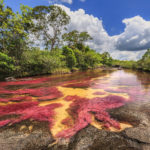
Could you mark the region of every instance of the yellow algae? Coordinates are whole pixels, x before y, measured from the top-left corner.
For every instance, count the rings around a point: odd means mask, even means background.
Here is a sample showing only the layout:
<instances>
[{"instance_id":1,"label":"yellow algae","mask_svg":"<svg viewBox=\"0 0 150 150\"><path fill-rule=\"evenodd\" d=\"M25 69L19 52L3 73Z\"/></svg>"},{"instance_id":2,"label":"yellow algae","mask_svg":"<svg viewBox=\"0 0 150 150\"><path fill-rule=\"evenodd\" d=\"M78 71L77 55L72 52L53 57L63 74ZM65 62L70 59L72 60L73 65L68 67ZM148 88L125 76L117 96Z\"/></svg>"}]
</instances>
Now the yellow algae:
<instances>
[{"instance_id":1,"label":"yellow algae","mask_svg":"<svg viewBox=\"0 0 150 150\"><path fill-rule=\"evenodd\" d=\"M57 144L58 142L58 140L57 140L52 143L48 145L48 148L50 148Z\"/></svg>"},{"instance_id":2,"label":"yellow algae","mask_svg":"<svg viewBox=\"0 0 150 150\"><path fill-rule=\"evenodd\" d=\"M103 89L95 89L87 88L89 89L76 88L72 88L60 87L61 86L57 87L59 90L60 91L63 93L64 97L54 100L42 102L40 102L39 106L45 106L51 104L57 103L62 104L62 106L58 108L55 109L55 113L56 113L54 120L54 124L52 128L51 127L51 132L54 137L60 132L68 128L70 128L63 124L62 125L62 121L68 118L72 119L70 115L68 114L67 109L69 109L72 102L64 100L65 97L67 96L71 96L78 95L80 97L88 98L101 97L105 97L110 95L114 95L121 96L127 99L129 98L128 94L124 93L113 93L107 92ZM103 124L97 121L94 117L94 115L92 115L92 121L91 125L99 129L102 129ZM131 127L127 124L125 124L121 123L120 125L122 130L128 127ZM95 92L104 92L104 95L94 95ZM121 131L113 128L110 129L113 131Z\"/></svg>"},{"instance_id":3,"label":"yellow algae","mask_svg":"<svg viewBox=\"0 0 150 150\"><path fill-rule=\"evenodd\" d=\"M54 120L54 124L52 128L51 127L51 132L54 137L61 131L65 129L66 129L66 125L62 124L62 121L67 118L70 117L67 111L67 109L71 106L69 105L73 102L66 101L62 98L60 99L52 100L50 101L42 102L41 101L40 106L43 106L56 103L62 104L62 106L58 108L55 109L55 113L56 113Z\"/></svg>"},{"instance_id":4,"label":"yellow algae","mask_svg":"<svg viewBox=\"0 0 150 150\"><path fill-rule=\"evenodd\" d=\"M20 128L20 132L21 131L27 128L27 126L26 125L22 125Z\"/></svg>"},{"instance_id":5,"label":"yellow algae","mask_svg":"<svg viewBox=\"0 0 150 150\"><path fill-rule=\"evenodd\" d=\"M90 124L96 128L101 130L102 128L102 123L101 123L95 119L94 115L92 115L92 122Z\"/></svg>"},{"instance_id":6,"label":"yellow algae","mask_svg":"<svg viewBox=\"0 0 150 150\"><path fill-rule=\"evenodd\" d=\"M111 95L109 94L119 96L124 98L128 101L130 97L129 96L127 93L110 93L107 95Z\"/></svg>"},{"instance_id":7,"label":"yellow algae","mask_svg":"<svg viewBox=\"0 0 150 150\"><path fill-rule=\"evenodd\" d=\"M120 123L120 130L113 127L111 127L110 126L109 131L116 132L120 132L126 129L127 128L132 128L133 126L131 124L127 123L120 122L119 125ZM95 119L94 115L92 115L92 122L90 124L96 128L102 130L103 128L103 123L100 122Z\"/></svg>"},{"instance_id":8,"label":"yellow algae","mask_svg":"<svg viewBox=\"0 0 150 150\"><path fill-rule=\"evenodd\" d=\"M104 92L104 90L102 89L96 90L98 89L93 89L89 88L87 89L77 88L73 88L59 87L59 89L64 95L64 97L68 96L72 96L76 95L80 97L89 98L99 97L103 97L106 95L101 96L103 95L93 95L93 93L98 92Z\"/></svg>"},{"instance_id":9,"label":"yellow algae","mask_svg":"<svg viewBox=\"0 0 150 150\"><path fill-rule=\"evenodd\" d=\"M31 124L28 128L30 132L32 131L33 127Z\"/></svg>"},{"instance_id":10,"label":"yellow algae","mask_svg":"<svg viewBox=\"0 0 150 150\"><path fill-rule=\"evenodd\" d=\"M16 102L8 102L6 103L0 102L0 106L5 106L11 104L16 104Z\"/></svg>"},{"instance_id":11,"label":"yellow algae","mask_svg":"<svg viewBox=\"0 0 150 150\"><path fill-rule=\"evenodd\" d=\"M127 128L132 128L133 126L131 124L127 123L121 123L120 121L120 130L117 129L113 127L110 127L110 131L115 132L120 132L126 129Z\"/></svg>"}]
</instances>

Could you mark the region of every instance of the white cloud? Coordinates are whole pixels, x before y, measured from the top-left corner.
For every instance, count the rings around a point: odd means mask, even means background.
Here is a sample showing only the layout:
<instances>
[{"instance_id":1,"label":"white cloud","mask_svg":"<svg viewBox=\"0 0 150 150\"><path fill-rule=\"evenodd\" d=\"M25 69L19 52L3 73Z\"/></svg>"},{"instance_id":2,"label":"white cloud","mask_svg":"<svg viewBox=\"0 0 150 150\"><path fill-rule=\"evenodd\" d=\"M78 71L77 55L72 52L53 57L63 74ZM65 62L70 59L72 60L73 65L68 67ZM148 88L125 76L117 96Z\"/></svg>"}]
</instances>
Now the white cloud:
<instances>
[{"instance_id":1,"label":"white cloud","mask_svg":"<svg viewBox=\"0 0 150 150\"><path fill-rule=\"evenodd\" d=\"M67 13L70 16L71 20L70 24L68 26L68 32L73 30L77 30L81 32L86 31L92 36L93 40L88 42L87 44L92 48L96 50L101 53L106 51L110 53L112 57L116 59L127 60L135 60L140 59L145 52L147 48L150 48L150 21L145 21L142 17L138 16L136 16L132 18L124 19L123 22L126 25L123 33L113 36L109 36L103 26L102 20L92 15L86 14L84 10L80 9L76 11L72 11L67 7L63 5L57 5L63 8Z\"/></svg>"},{"instance_id":2,"label":"white cloud","mask_svg":"<svg viewBox=\"0 0 150 150\"><path fill-rule=\"evenodd\" d=\"M73 2L73 0L49 0L49 3L52 4L61 3L65 3L72 4ZM87 0L80 0L81 2L85 2Z\"/></svg>"},{"instance_id":3,"label":"white cloud","mask_svg":"<svg viewBox=\"0 0 150 150\"><path fill-rule=\"evenodd\" d=\"M64 9L71 18L71 22L68 26L68 30L71 31L76 29L77 30L81 32L83 31L87 31L92 37L94 39L93 41L88 43L89 45L98 50L103 49L107 50L109 44L111 46L112 42L111 44L112 39L107 33L103 27L102 22L102 20L100 20L92 15L87 15L83 9L80 9L76 11L72 11L68 8L62 5L58 5L60 6Z\"/></svg>"},{"instance_id":4,"label":"white cloud","mask_svg":"<svg viewBox=\"0 0 150 150\"><path fill-rule=\"evenodd\" d=\"M49 0L49 4L64 3L72 4L74 2L71 0Z\"/></svg>"},{"instance_id":5,"label":"white cloud","mask_svg":"<svg viewBox=\"0 0 150 150\"><path fill-rule=\"evenodd\" d=\"M143 17L137 16L132 18L126 19L124 19L123 22L126 26L124 32L122 34L118 35L118 39L116 45L116 47L120 50L126 50L131 51L144 50L148 48L150 48L150 21L147 21L142 18Z\"/></svg>"},{"instance_id":6,"label":"white cloud","mask_svg":"<svg viewBox=\"0 0 150 150\"><path fill-rule=\"evenodd\" d=\"M104 28L101 20L96 17L92 15L86 14L84 10L80 9L76 11L72 11L68 8L62 5L59 5L70 15L71 19L71 23L68 26L68 30L71 31L75 29L82 32L82 31L86 31L93 37L93 41L87 43L90 47L102 53L102 52L107 51L110 53L113 58L124 60L135 60L140 59L145 52L147 48L150 48L150 21L145 21L142 17L138 16L132 18L124 19L123 22L126 26L124 32L119 35L113 36L109 36L105 29Z\"/></svg>"}]
</instances>

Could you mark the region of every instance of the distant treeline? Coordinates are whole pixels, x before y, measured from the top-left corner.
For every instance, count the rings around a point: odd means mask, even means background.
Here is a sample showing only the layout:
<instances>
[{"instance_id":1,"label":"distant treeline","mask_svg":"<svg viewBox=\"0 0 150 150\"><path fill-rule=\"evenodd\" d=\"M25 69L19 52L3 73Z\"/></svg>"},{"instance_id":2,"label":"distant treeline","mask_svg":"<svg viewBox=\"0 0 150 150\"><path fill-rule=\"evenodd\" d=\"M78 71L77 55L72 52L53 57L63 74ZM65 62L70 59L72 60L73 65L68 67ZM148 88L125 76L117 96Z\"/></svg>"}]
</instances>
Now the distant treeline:
<instances>
[{"instance_id":1,"label":"distant treeline","mask_svg":"<svg viewBox=\"0 0 150 150\"><path fill-rule=\"evenodd\" d=\"M115 66L129 69L133 69L145 71L150 71L150 49L148 49L145 54L144 54L140 60L136 61L127 61L113 60L112 62L112 66Z\"/></svg>"},{"instance_id":2,"label":"distant treeline","mask_svg":"<svg viewBox=\"0 0 150 150\"><path fill-rule=\"evenodd\" d=\"M101 54L90 48L86 43L93 38L86 32L80 32L75 30L68 32L66 28L70 21L70 18L66 12L61 8L57 6L36 6L34 9L28 6L20 5L20 12L14 12L10 7L6 7L3 1L0 1L0 78L11 76L19 77L36 75L47 74L67 73L72 71L81 70L86 70L90 68L95 68L103 66L120 66L128 68L136 68L146 70L150 70L150 57L150 51L147 52L140 61L136 62L132 61L125 61L113 60L107 51ZM40 42L39 46L35 45Z\"/></svg>"}]
</instances>

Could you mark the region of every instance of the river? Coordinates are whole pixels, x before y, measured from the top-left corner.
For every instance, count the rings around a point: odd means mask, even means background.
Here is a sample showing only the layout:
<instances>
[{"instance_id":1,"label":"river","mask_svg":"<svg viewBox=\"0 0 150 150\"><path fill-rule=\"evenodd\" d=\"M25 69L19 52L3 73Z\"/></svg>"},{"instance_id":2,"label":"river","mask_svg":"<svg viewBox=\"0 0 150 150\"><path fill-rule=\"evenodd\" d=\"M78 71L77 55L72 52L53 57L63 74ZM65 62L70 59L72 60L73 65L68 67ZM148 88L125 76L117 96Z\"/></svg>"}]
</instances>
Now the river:
<instances>
[{"instance_id":1,"label":"river","mask_svg":"<svg viewBox=\"0 0 150 150\"><path fill-rule=\"evenodd\" d=\"M141 103L145 101L148 102L150 99L150 74L148 73L129 70L102 70L98 69L96 70L90 70L86 72L77 72L72 74L49 76L32 77L17 79L17 81L7 82L0 82L0 127L16 125L26 120L44 122L48 122L50 131L55 138L69 138L75 135L76 133L89 125L93 126L100 130L103 129L114 132L121 132L127 128L131 128L135 125L132 121L128 121L128 119L120 119L114 116L109 114L109 111L118 109L127 105L131 104L135 102ZM34 128L34 124L28 127L31 131ZM24 127L21 123L20 129L21 131Z\"/></svg>"}]
</instances>

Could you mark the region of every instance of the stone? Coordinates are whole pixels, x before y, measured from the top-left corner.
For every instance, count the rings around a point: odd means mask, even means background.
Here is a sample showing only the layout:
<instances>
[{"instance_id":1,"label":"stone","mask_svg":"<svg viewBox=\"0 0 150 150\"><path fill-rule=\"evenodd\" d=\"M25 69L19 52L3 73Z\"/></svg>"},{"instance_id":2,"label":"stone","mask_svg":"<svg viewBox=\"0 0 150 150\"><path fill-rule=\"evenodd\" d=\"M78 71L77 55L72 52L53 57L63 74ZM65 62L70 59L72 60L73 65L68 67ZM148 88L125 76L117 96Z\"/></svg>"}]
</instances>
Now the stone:
<instances>
[{"instance_id":1,"label":"stone","mask_svg":"<svg viewBox=\"0 0 150 150\"><path fill-rule=\"evenodd\" d=\"M5 78L5 81L15 81L17 80L13 77L9 77Z\"/></svg>"}]
</instances>

